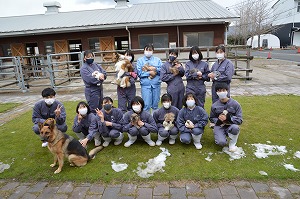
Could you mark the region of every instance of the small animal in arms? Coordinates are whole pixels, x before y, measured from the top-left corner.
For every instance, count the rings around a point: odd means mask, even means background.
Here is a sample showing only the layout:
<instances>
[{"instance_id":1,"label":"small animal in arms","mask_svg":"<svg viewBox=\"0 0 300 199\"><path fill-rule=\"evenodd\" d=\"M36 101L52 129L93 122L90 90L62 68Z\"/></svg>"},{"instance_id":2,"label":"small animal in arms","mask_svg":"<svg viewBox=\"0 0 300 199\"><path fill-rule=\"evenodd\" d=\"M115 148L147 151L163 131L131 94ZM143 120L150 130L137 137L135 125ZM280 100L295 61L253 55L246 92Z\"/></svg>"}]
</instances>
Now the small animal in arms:
<instances>
[{"instance_id":1,"label":"small animal in arms","mask_svg":"<svg viewBox=\"0 0 300 199\"><path fill-rule=\"evenodd\" d=\"M143 66L142 71L152 71L154 70L151 70L151 66L147 63ZM147 78L152 79L156 76L157 73L155 69L154 74L151 75L150 73L150 76Z\"/></svg>"},{"instance_id":2,"label":"small animal in arms","mask_svg":"<svg viewBox=\"0 0 300 199\"><path fill-rule=\"evenodd\" d=\"M167 113L166 115L165 113L163 125L165 130L170 130L174 127L174 123L175 117L174 113Z\"/></svg>"},{"instance_id":3,"label":"small animal in arms","mask_svg":"<svg viewBox=\"0 0 300 199\"><path fill-rule=\"evenodd\" d=\"M115 71L119 72L117 74L116 84L123 88L130 87L131 85L130 81L130 77L125 75L123 75L127 72L134 72L134 70L133 66L130 61L126 60L124 60L117 62L115 65Z\"/></svg>"},{"instance_id":4,"label":"small animal in arms","mask_svg":"<svg viewBox=\"0 0 300 199\"><path fill-rule=\"evenodd\" d=\"M131 124L137 128L139 129L140 127L138 123L140 120L140 116L138 114L134 113L133 113L130 118Z\"/></svg>"}]
</instances>

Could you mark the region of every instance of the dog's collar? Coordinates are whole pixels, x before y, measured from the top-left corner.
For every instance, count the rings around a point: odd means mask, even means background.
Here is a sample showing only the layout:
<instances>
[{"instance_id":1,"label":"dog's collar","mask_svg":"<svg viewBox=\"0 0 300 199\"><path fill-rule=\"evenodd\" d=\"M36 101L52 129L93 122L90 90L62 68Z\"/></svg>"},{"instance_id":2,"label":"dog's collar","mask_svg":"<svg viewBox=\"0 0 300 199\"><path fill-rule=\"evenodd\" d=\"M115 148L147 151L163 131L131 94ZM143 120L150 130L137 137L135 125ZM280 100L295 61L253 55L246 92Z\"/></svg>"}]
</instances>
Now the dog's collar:
<instances>
[{"instance_id":1,"label":"dog's collar","mask_svg":"<svg viewBox=\"0 0 300 199\"><path fill-rule=\"evenodd\" d=\"M50 145L54 145L53 146L57 144L60 140L64 138L64 134L62 133L58 133L56 138L54 138L56 139L51 142L47 141L52 144Z\"/></svg>"}]
</instances>

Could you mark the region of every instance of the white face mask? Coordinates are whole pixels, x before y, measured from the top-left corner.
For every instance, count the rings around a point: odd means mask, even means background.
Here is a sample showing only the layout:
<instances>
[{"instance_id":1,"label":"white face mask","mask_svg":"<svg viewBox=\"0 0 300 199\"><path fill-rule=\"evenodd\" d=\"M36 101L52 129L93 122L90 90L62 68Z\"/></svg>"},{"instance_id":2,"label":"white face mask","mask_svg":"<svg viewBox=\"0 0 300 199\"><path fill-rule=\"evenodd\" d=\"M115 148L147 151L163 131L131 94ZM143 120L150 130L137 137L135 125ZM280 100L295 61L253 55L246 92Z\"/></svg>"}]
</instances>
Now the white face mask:
<instances>
[{"instance_id":1,"label":"white face mask","mask_svg":"<svg viewBox=\"0 0 300 199\"><path fill-rule=\"evenodd\" d=\"M222 92L217 92L217 94L220 99L224 99L228 97L227 96L228 92L226 91Z\"/></svg>"},{"instance_id":2,"label":"white face mask","mask_svg":"<svg viewBox=\"0 0 300 199\"><path fill-rule=\"evenodd\" d=\"M88 108L80 108L82 109L78 109L79 114L82 115L86 115L88 110L86 109Z\"/></svg>"},{"instance_id":3,"label":"white face mask","mask_svg":"<svg viewBox=\"0 0 300 199\"><path fill-rule=\"evenodd\" d=\"M55 99L56 98L46 98L48 99L44 99L45 103L48 105L52 105L54 103Z\"/></svg>"},{"instance_id":4,"label":"white face mask","mask_svg":"<svg viewBox=\"0 0 300 199\"><path fill-rule=\"evenodd\" d=\"M192 57L194 60L198 60L199 58L199 54L193 54Z\"/></svg>"},{"instance_id":5,"label":"white face mask","mask_svg":"<svg viewBox=\"0 0 300 199\"><path fill-rule=\"evenodd\" d=\"M134 112L139 113L141 110L141 106L139 105L133 105L132 108Z\"/></svg>"},{"instance_id":6,"label":"white face mask","mask_svg":"<svg viewBox=\"0 0 300 199\"><path fill-rule=\"evenodd\" d=\"M195 104L195 100L187 100L186 103L188 107L193 107Z\"/></svg>"},{"instance_id":7,"label":"white face mask","mask_svg":"<svg viewBox=\"0 0 300 199\"><path fill-rule=\"evenodd\" d=\"M152 56L153 52L154 51L144 51L144 55L149 58L150 57Z\"/></svg>"},{"instance_id":8,"label":"white face mask","mask_svg":"<svg viewBox=\"0 0 300 199\"><path fill-rule=\"evenodd\" d=\"M129 61L133 60L132 59L132 56L125 56L125 58Z\"/></svg>"},{"instance_id":9,"label":"white face mask","mask_svg":"<svg viewBox=\"0 0 300 199\"><path fill-rule=\"evenodd\" d=\"M169 109L171 105L171 103L169 102L163 102L163 106L165 109Z\"/></svg>"},{"instance_id":10,"label":"white face mask","mask_svg":"<svg viewBox=\"0 0 300 199\"><path fill-rule=\"evenodd\" d=\"M223 59L224 59L225 56L224 53L216 53L216 57L218 60Z\"/></svg>"}]
</instances>

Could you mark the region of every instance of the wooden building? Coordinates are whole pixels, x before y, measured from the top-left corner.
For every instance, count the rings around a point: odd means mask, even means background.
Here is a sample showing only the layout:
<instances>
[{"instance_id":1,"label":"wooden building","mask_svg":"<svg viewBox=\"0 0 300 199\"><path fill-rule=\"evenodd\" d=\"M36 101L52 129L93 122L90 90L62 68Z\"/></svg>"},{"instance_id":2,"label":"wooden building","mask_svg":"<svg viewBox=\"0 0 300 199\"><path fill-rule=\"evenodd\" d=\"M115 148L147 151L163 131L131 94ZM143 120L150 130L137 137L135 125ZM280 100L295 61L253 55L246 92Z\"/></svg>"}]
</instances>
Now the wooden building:
<instances>
[{"instance_id":1,"label":"wooden building","mask_svg":"<svg viewBox=\"0 0 300 199\"><path fill-rule=\"evenodd\" d=\"M170 2L152 3L129 5L128 0L115 0L116 4L115 8L68 12L59 12L60 5L59 2L43 3L47 10L44 14L7 17L0 17L0 56L22 56L26 55L71 52L75 52L90 49L96 51L112 50L137 49L143 48L146 43L153 43L155 48L181 47L185 47L197 45L202 46L211 46L226 43L226 30L231 21L238 20L238 17L214 2L210 0L197 0Z\"/></svg>"}]
</instances>

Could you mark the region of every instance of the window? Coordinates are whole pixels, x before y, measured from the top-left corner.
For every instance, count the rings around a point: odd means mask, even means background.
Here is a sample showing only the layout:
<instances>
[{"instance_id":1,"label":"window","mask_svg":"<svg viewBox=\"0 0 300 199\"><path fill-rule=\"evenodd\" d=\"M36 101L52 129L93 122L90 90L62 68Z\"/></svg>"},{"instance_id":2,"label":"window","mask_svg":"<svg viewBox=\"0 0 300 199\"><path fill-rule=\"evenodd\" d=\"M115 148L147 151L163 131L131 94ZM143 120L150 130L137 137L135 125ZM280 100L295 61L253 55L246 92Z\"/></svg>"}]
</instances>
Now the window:
<instances>
[{"instance_id":1,"label":"window","mask_svg":"<svg viewBox=\"0 0 300 199\"><path fill-rule=\"evenodd\" d=\"M139 35L139 46L142 50L148 43L153 44L154 48L168 48L168 34L154 34L152 35Z\"/></svg>"},{"instance_id":2,"label":"window","mask_svg":"<svg viewBox=\"0 0 300 199\"><path fill-rule=\"evenodd\" d=\"M201 46L213 46L214 32L210 31L212 32L201 32L189 33L185 33L183 34L184 40L184 47L191 47L196 45Z\"/></svg>"},{"instance_id":3,"label":"window","mask_svg":"<svg viewBox=\"0 0 300 199\"><path fill-rule=\"evenodd\" d=\"M51 54L55 53L54 45L54 41L46 41L44 42L45 50L46 55L47 54Z\"/></svg>"},{"instance_id":4,"label":"window","mask_svg":"<svg viewBox=\"0 0 300 199\"><path fill-rule=\"evenodd\" d=\"M298 1L297 12L300 12L300 1Z\"/></svg>"},{"instance_id":5,"label":"window","mask_svg":"<svg viewBox=\"0 0 300 199\"><path fill-rule=\"evenodd\" d=\"M88 38L89 45L89 49L93 51L100 51L100 42L99 38L90 38L89 40Z\"/></svg>"},{"instance_id":6,"label":"window","mask_svg":"<svg viewBox=\"0 0 300 199\"><path fill-rule=\"evenodd\" d=\"M12 56L11 51L10 45L8 44L2 44L0 48L1 48L3 52L2 51L3 55L3 56L8 57Z\"/></svg>"}]
</instances>

